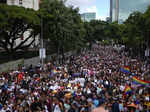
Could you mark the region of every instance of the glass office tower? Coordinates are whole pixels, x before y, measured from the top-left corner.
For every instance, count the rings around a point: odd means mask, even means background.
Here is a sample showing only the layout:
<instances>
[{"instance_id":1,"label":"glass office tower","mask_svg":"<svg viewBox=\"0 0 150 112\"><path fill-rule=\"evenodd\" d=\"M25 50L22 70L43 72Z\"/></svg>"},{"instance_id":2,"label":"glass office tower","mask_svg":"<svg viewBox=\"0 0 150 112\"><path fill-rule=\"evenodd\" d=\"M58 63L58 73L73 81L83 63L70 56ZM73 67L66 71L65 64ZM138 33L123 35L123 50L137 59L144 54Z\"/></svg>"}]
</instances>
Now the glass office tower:
<instances>
[{"instance_id":1,"label":"glass office tower","mask_svg":"<svg viewBox=\"0 0 150 112\"><path fill-rule=\"evenodd\" d=\"M135 11L137 11L144 12L150 4L150 0L112 0L114 1L110 1L110 2L112 6L112 10L111 8L112 12L112 21L118 21L119 23L122 22L127 19L129 15Z\"/></svg>"},{"instance_id":2,"label":"glass office tower","mask_svg":"<svg viewBox=\"0 0 150 112\"><path fill-rule=\"evenodd\" d=\"M84 13L80 15L82 16L81 17L83 21L88 21L88 22L92 20L95 20L96 18L96 13Z\"/></svg>"}]
</instances>

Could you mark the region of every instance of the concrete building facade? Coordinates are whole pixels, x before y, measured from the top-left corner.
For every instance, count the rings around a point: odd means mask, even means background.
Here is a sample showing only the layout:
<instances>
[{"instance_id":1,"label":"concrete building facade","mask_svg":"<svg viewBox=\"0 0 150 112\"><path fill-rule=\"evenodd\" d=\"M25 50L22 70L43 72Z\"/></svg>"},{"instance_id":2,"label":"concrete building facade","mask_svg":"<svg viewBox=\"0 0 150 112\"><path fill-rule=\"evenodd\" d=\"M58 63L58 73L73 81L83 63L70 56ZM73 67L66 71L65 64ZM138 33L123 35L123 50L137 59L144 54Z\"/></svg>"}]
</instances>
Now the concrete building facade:
<instances>
[{"instance_id":1,"label":"concrete building facade","mask_svg":"<svg viewBox=\"0 0 150 112\"><path fill-rule=\"evenodd\" d=\"M35 10L38 10L39 8L39 6L40 0L7 0L7 4L9 5L13 5L20 6L27 8L31 8Z\"/></svg>"}]
</instances>

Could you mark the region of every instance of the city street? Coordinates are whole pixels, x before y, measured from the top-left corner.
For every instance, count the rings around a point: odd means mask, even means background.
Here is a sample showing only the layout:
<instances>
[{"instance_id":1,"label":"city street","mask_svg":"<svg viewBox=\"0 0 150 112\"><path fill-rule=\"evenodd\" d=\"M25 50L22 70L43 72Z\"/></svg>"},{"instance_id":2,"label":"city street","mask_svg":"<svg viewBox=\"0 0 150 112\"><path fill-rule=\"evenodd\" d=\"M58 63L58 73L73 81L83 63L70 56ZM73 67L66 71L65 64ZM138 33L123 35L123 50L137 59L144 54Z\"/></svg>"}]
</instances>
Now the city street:
<instances>
[{"instance_id":1,"label":"city street","mask_svg":"<svg viewBox=\"0 0 150 112\"><path fill-rule=\"evenodd\" d=\"M145 111L149 108L149 104L150 82L147 81L148 77L147 74L142 74L149 70L150 65L146 67L142 61L136 59L133 61L128 57L123 54L119 54L110 46L105 47L100 45L95 45L91 51L83 51L80 55L76 56L72 56L70 59L66 60L64 64L59 66L55 66L50 62L44 66L44 71L41 71L40 66L34 67L23 67L18 70L14 70L6 73L2 73L1 78L1 90L0 94L1 107L4 106L2 110L10 110L8 111L16 110L20 112L35 111L42 111L51 112L52 110L55 112L61 112L65 111L70 112L89 112L91 111L96 112L95 108L100 106L105 108L107 111L120 112L120 111L125 112L128 110L134 110ZM142 82L135 83L134 77L136 77ZM125 70L125 66L129 68L127 73ZM146 83L142 83L143 80ZM122 67L124 70L121 70Z\"/></svg>"},{"instance_id":2,"label":"city street","mask_svg":"<svg viewBox=\"0 0 150 112\"><path fill-rule=\"evenodd\" d=\"M150 112L150 0L0 0L0 112Z\"/></svg>"}]
</instances>

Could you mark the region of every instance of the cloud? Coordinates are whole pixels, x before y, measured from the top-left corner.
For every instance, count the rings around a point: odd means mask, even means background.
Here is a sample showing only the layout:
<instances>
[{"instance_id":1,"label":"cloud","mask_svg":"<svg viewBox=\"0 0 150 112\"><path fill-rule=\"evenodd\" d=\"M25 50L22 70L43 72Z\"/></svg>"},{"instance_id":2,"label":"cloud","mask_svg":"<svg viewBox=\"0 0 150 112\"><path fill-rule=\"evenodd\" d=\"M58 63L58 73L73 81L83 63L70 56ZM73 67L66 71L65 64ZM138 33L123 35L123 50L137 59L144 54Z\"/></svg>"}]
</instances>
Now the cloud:
<instances>
[{"instance_id":1,"label":"cloud","mask_svg":"<svg viewBox=\"0 0 150 112\"><path fill-rule=\"evenodd\" d=\"M95 12L96 14L96 19L106 20L104 19L107 18L103 15L102 17L102 13L100 16L100 12L96 6L96 0L67 0L66 4L67 6L71 5L75 7L77 7L81 10L78 12L82 13L89 12Z\"/></svg>"},{"instance_id":2,"label":"cloud","mask_svg":"<svg viewBox=\"0 0 150 112\"><path fill-rule=\"evenodd\" d=\"M96 7L97 6L93 6L91 7L86 9L87 12L97 12L98 11Z\"/></svg>"},{"instance_id":3,"label":"cloud","mask_svg":"<svg viewBox=\"0 0 150 112\"><path fill-rule=\"evenodd\" d=\"M85 12L95 12L96 14L96 19L106 20L105 19L107 18L105 16L101 16L99 15L99 11L96 6L92 6L90 7L86 9L85 8Z\"/></svg>"},{"instance_id":4,"label":"cloud","mask_svg":"<svg viewBox=\"0 0 150 112\"><path fill-rule=\"evenodd\" d=\"M83 13L87 11L86 9L96 4L96 0L67 0L66 4L67 6L71 5L75 7L78 7L80 9L80 13Z\"/></svg>"},{"instance_id":5,"label":"cloud","mask_svg":"<svg viewBox=\"0 0 150 112\"><path fill-rule=\"evenodd\" d=\"M67 4L70 5L81 7L86 6L90 6L90 5L95 3L96 0L67 0Z\"/></svg>"},{"instance_id":6,"label":"cloud","mask_svg":"<svg viewBox=\"0 0 150 112\"><path fill-rule=\"evenodd\" d=\"M98 19L105 21L107 17L108 16L97 16L97 20Z\"/></svg>"}]
</instances>

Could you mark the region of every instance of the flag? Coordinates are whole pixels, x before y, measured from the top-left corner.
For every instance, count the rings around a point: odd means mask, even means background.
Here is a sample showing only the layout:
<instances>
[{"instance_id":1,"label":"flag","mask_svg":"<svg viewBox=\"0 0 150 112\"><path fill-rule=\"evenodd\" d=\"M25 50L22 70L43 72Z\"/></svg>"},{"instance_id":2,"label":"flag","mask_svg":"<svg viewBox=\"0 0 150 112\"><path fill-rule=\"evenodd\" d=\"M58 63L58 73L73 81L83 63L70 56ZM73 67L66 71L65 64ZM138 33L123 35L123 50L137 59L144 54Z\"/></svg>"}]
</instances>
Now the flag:
<instances>
[{"instance_id":1,"label":"flag","mask_svg":"<svg viewBox=\"0 0 150 112\"><path fill-rule=\"evenodd\" d=\"M56 74L58 71L55 69L54 68L51 72L52 75Z\"/></svg>"},{"instance_id":2,"label":"flag","mask_svg":"<svg viewBox=\"0 0 150 112\"><path fill-rule=\"evenodd\" d=\"M126 95L132 92L132 90L130 86L126 85L125 89L124 90L124 95Z\"/></svg>"},{"instance_id":3,"label":"flag","mask_svg":"<svg viewBox=\"0 0 150 112\"><path fill-rule=\"evenodd\" d=\"M40 81L40 77L35 79L37 80L35 81Z\"/></svg>"},{"instance_id":4,"label":"flag","mask_svg":"<svg viewBox=\"0 0 150 112\"><path fill-rule=\"evenodd\" d=\"M141 80L134 76L132 78L134 83L137 84L146 85L144 86L149 85L150 85L150 82L148 81Z\"/></svg>"},{"instance_id":5,"label":"flag","mask_svg":"<svg viewBox=\"0 0 150 112\"><path fill-rule=\"evenodd\" d=\"M129 74L131 73L129 67L124 67L120 69L122 73L123 72Z\"/></svg>"},{"instance_id":6,"label":"flag","mask_svg":"<svg viewBox=\"0 0 150 112\"><path fill-rule=\"evenodd\" d=\"M53 73L56 74L57 72L56 68L55 70L54 68Z\"/></svg>"},{"instance_id":7,"label":"flag","mask_svg":"<svg viewBox=\"0 0 150 112\"><path fill-rule=\"evenodd\" d=\"M24 74L20 73L18 75L18 80L19 82L23 80L23 75Z\"/></svg>"},{"instance_id":8,"label":"flag","mask_svg":"<svg viewBox=\"0 0 150 112\"><path fill-rule=\"evenodd\" d=\"M136 74L134 73L132 73L132 76L136 76Z\"/></svg>"}]
</instances>

